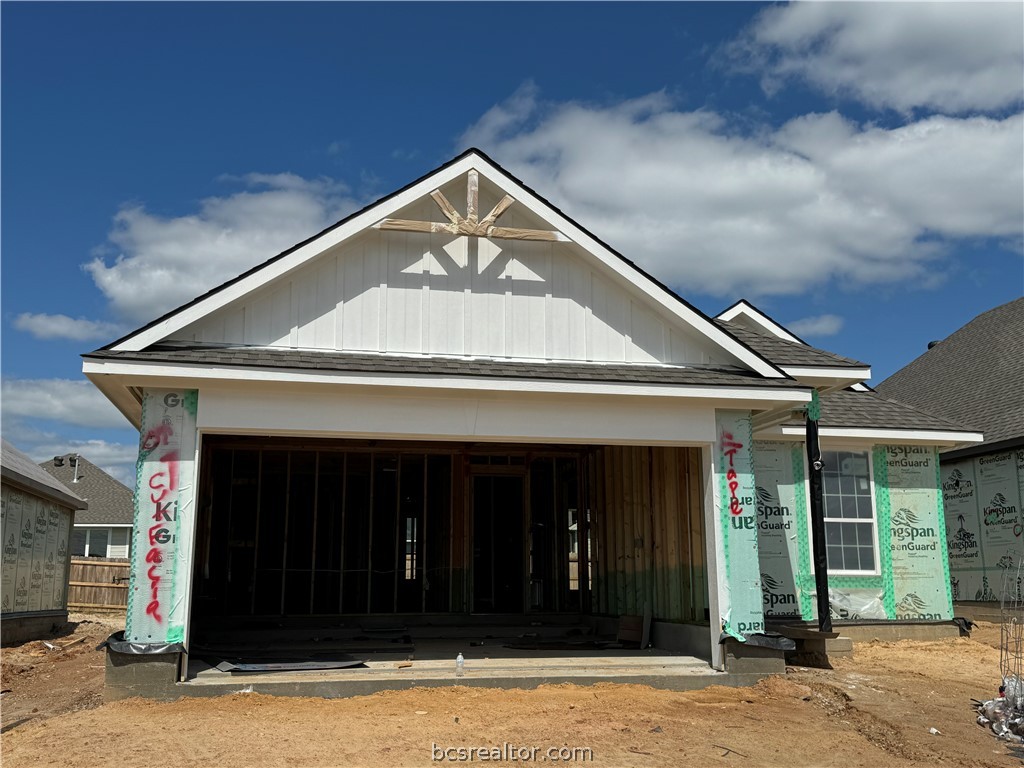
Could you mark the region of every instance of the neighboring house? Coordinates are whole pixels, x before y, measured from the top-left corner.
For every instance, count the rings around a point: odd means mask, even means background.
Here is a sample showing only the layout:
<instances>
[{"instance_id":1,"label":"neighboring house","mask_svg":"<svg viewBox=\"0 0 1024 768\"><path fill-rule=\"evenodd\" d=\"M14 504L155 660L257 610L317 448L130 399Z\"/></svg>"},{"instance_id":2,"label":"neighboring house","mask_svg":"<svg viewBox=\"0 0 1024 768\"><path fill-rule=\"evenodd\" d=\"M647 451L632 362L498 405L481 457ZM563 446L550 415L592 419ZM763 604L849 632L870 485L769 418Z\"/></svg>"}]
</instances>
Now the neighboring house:
<instances>
[{"instance_id":1,"label":"neighboring house","mask_svg":"<svg viewBox=\"0 0 1024 768\"><path fill-rule=\"evenodd\" d=\"M1005 590L1010 599L1024 600L1024 569L1024 426L1024 297L983 313L942 341L932 343L925 353L878 385L878 392L972 427L984 433L984 442L965 448L946 450L941 455L942 485L954 601L998 601Z\"/></svg>"},{"instance_id":2,"label":"neighboring house","mask_svg":"<svg viewBox=\"0 0 1024 768\"><path fill-rule=\"evenodd\" d=\"M132 490L78 454L66 454L40 463L41 467L89 503L89 509L77 515L70 545L72 556L111 559L127 559L130 554L130 537L134 516L133 494Z\"/></svg>"},{"instance_id":3,"label":"neighboring house","mask_svg":"<svg viewBox=\"0 0 1024 768\"><path fill-rule=\"evenodd\" d=\"M0 636L4 645L43 636L54 626L67 622L67 592L70 555L68 541L76 510L86 509L86 503L39 467L26 455L3 439L0 454L0 535L2 539L2 574L0 578Z\"/></svg>"},{"instance_id":4,"label":"neighboring house","mask_svg":"<svg viewBox=\"0 0 1024 768\"><path fill-rule=\"evenodd\" d=\"M742 641L765 631L766 618L787 621L814 616L802 410L821 392L828 548L835 614L848 619L947 621L952 617L938 495L937 449L981 440L981 436L867 390L868 365L809 346L745 302L709 319L481 154L473 149L403 189L127 336L84 356L84 373L141 432L131 603L126 638L137 643L176 643L191 652L194 637L263 622L296 628L382 614L406 623L484 627L498 615L525 623L569 616L597 625L626 616L651 615L653 643L698 654L723 667L722 631Z\"/></svg>"}]
</instances>

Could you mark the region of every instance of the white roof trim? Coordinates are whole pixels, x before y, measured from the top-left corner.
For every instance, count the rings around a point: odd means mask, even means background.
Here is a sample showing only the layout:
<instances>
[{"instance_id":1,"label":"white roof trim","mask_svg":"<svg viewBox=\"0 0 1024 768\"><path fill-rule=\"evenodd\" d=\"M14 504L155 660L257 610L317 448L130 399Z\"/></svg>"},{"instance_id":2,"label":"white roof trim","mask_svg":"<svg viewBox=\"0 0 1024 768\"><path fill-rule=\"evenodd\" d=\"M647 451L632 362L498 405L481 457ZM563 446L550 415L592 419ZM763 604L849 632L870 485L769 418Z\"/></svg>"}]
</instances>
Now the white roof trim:
<instances>
[{"instance_id":1,"label":"white roof trim","mask_svg":"<svg viewBox=\"0 0 1024 768\"><path fill-rule=\"evenodd\" d=\"M715 317L728 322L741 315L748 318L776 337L808 347L807 343L767 316L745 300L741 300Z\"/></svg>"},{"instance_id":2,"label":"white roof trim","mask_svg":"<svg viewBox=\"0 0 1024 768\"><path fill-rule=\"evenodd\" d=\"M871 378L871 367L850 367L802 366L781 366L785 373L794 378L825 378L849 381L862 381Z\"/></svg>"},{"instance_id":3,"label":"white roof trim","mask_svg":"<svg viewBox=\"0 0 1024 768\"><path fill-rule=\"evenodd\" d=\"M110 347L116 351L138 351L165 338L184 327L298 268L316 256L371 227L378 222L471 170L475 170L500 188L513 192L517 202L545 220L591 254L605 267L637 288L656 305L682 321L755 372L767 378L785 378L784 374L766 359L754 352L636 269L627 264L616 254L476 152L470 152L449 165L434 172L390 198L361 212L342 224L316 237L290 253L267 264L246 277L215 291L210 295L123 339Z\"/></svg>"},{"instance_id":4,"label":"white roof trim","mask_svg":"<svg viewBox=\"0 0 1024 768\"><path fill-rule=\"evenodd\" d=\"M981 443L984 435L976 432L958 431L876 428L831 427L820 426L818 435L823 438L838 438L871 440L894 443L904 442L942 444ZM804 426L782 425L757 434L758 436L775 435L804 438L806 434Z\"/></svg>"},{"instance_id":5,"label":"white roof trim","mask_svg":"<svg viewBox=\"0 0 1024 768\"><path fill-rule=\"evenodd\" d=\"M677 398L806 403L811 401L810 390L776 387L752 388L670 384L639 384L570 380L555 380L426 374L395 374L390 376L364 372L334 371L311 372L307 370L235 366L227 367L135 361L101 361L86 358L83 365L83 373L99 386L96 376L131 376L135 382L141 377L187 381L239 381L320 384L479 391L494 391L673 397Z\"/></svg>"}]
</instances>

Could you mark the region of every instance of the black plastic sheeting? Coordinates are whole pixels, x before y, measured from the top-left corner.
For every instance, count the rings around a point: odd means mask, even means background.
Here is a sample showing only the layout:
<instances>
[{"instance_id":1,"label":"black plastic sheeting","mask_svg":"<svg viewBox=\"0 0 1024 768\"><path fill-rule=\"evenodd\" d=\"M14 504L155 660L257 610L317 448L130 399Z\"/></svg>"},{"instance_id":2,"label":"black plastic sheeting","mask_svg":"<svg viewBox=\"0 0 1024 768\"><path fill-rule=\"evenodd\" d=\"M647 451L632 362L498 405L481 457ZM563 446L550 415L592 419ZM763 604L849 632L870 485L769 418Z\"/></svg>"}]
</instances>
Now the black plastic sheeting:
<instances>
[{"instance_id":1,"label":"black plastic sheeting","mask_svg":"<svg viewBox=\"0 0 1024 768\"><path fill-rule=\"evenodd\" d=\"M967 618L954 616L952 622L958 626L961 637L969 637L971 633L972 628L976 626L974 622Z\"/></svg>"},{"instance_id":2,"label":"black plastic sheeting","mask_svg":"<svg viewBox=\"0 0 1024 768\"><path fill-rule=\"evenodd\" d=\"M182 643L141 643L126 641L122 630L111 635L97 646L96 650L107 648L114 653L137 655L152 655L184 652L184 647Z\"/></svg>"},{"instance_id":3,"label":"black plastic sheeting","mask_svg":"<svg viewBox=\"0 0 1024 768\"><path fill-rule=\"evenodd\" d=\"M745 645L763 647L778 650L788 651L795 650L796 646L795 640L775 633L754 634L744 635L745 639ZM725 633L722 633L719 640L719 645L724 643L730 639L736 639Z\"/></svg>"}]
</instances>

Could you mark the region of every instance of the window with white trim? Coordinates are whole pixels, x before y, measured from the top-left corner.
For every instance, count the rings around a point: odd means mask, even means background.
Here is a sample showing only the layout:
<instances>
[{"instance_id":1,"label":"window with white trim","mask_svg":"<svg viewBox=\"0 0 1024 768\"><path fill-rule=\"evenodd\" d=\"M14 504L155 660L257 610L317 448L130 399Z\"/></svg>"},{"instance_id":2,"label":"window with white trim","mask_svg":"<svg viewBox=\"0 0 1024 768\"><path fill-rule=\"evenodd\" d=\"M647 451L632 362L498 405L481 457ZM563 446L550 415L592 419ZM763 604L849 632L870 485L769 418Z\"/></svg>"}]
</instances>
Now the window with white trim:
<instances>
[{"instance_id":1,"label":"window with white trim","mask_svg":"<svg viewBox=\"0 0 1024 768\"><path fill-rule=\"evenodd\" d=\"M866 450L822 450L825 530L828 568L830 572L877 574L875 543L875 518L870 471L870 452Z\"/></svg>"},{"instance_id":2,"label":"window with white trim","mask_svg":"<svg viewBox=\"0 0 1024 768\"><path fill-rule=\"evenodd\" d=\"M70 544L72 557L126 558L130 557L130 530L126 528L84 527L75 527L72 534Z\"/></svg>"}]
</instances>

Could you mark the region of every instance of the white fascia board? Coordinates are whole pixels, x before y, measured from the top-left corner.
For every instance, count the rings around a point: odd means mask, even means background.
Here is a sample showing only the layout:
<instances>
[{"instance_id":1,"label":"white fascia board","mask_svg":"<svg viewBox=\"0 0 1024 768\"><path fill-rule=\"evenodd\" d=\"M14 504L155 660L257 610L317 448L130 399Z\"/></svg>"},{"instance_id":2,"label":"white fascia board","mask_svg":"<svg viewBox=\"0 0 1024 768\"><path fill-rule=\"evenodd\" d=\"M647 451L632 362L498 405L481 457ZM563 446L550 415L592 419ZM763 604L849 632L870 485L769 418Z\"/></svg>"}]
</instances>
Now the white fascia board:
<instances>
[{"instance_id":1,"label":"white fascia board","mask_svg":"<svg viewBox=\"0 0 1024 768\"><path fill-rule=\"evenodd\" d=\"M358 215L242 279L209 296L205 299L170 316L155 325L129 337L113 347L114 351L137 351L161 340L184 327L300 267L311 259L369 228L374 224L421 198L453 179L483 164L479 157L470 155L430 176L382 203L366 210Z\"/></svg>"},{"instance_id":2,"label":"white fascia board","mask_svg":"<svg viewBox=\"0 0 1024 768\"><path fill-rule=\"evenodd\" d=\"M136 381L143 378L176 380L180 382L195 381L237 381L365 386L446 390L549 393L555 394L647 396L695 399L804 404L810 402L811 394L807 389L723 387L669 384L623 384L569 380L549 380L493 377L447 376L428 374L400 374L387 376L371 373L340 371L328 372L297 369L229 367L217 368L200 365L174 365L146 362L101 361L85 359L82 371L92 380L109 376L123 377Z\"/></svg>"},{"instance_id":3,"label":"white fascia board","mask_svg":"<svg viewBox=\"0 0 1024 768\"><path fill-rule=\"evenodd\" d=\"M732 307L719 314L716 318L728 322L741 315L745 316L775 336L791 342L807 346L806 342L793 335L785 328L769 318L743 299Z\"/></svg>"},{"instance_id":4,"label":"white fascia board","mask_svg":"<svg viewBox=\"0 0 1024 768\"><path fill-rule=\"evenodd\" d=\"M897 444L908 443L949 444L979 443L983 441L982 433L953 431L870 428L831 427L821 426L818 433L821 438L864 440ZM765 431L758 436L806 437L804 426L783 425Z\"/></svg>"},{"instance_id":5,"label":"white fascia board","mask_svg":"<svg viewBox=\"0 0 1024 768\"><path fill-rule=\"evenodd\" d=\"M837 367L833 368L821 366L783 366L782 370L791 377L800 380L840 381L857 382L862 382L871 378L871 367L860 368L850 367Z\"/></svg>"},{"instance_id":6,"label":"white fascia board","mask_svg":"<svg viewBox=\"0 0 1024 768\"><path fill-rule=\"evenodd\" d=\"M620 257L557 211L521 186L516 185L516 200L538 216L552 223L553 228L561 231L595 257L610 271L639 290L662 309L682 321L752 370L768 378L785 378L780 370L682 302L677 297L625 262ZM501 188L505 188L513 182L498 169L492 166L481 158L477 158L478 163L477 170L486 178Z\"/></svg>"},{"instance_id":7,"label":"white fascia board","mask_svg":"<svg viewBox=\"0 0 1024 768\"><path fill-rule=\"evenodd\" d=\"M97 376L89 373L87 361L83 366L83 373L122 414L135 429L139 429L141 424L141 404L131 393L127 388L116 383L106 376Z\"/></svg>"},{"instance_id":8,"label":"white fascia board","mask_svg":"<svg viewBox=\"0 0 1024 768\"><path fill-rule=\"evenodd\" d=\"M133 528L132 524L97 523L95 524L75 523L73 527L78 528Z\"/></svg>"}]
</instances>

